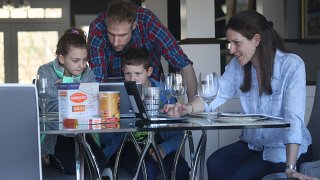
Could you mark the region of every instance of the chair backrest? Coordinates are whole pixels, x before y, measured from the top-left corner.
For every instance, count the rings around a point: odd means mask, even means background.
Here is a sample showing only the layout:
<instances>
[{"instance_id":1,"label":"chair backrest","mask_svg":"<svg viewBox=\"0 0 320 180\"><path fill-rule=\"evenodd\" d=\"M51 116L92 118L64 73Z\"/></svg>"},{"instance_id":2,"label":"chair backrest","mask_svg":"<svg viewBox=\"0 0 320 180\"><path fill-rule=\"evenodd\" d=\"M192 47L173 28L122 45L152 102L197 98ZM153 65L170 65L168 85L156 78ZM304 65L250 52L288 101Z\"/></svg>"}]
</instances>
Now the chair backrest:
<instances>
[{"instance_id":1,"label":"chair backrest","mask_svg":"<svg viewBox=\"0 0 320 180\"><path fill-rule=\"evenodd\" d=\"M320 135L319 131L320 125L320 71L318 71L316 83L316 86L314 100L313 106L309 122L307 126L310 132L312 137L313 155L313 159L317 159L317 161L320 157Z\"/></svg>"},{"instance_id":2,"label":"chair backrest","mask_svg":"<svg viewBox=\"0 0 320 180\"><path fill-rule=\"evenodd\" d=\"M34 85L10 84L2 84L0 87L0 117L1 121L0 130L0 173L1 179L42 179L40 146L39 133L38 103L37 92Z\"/></svg>"}]
</instances>

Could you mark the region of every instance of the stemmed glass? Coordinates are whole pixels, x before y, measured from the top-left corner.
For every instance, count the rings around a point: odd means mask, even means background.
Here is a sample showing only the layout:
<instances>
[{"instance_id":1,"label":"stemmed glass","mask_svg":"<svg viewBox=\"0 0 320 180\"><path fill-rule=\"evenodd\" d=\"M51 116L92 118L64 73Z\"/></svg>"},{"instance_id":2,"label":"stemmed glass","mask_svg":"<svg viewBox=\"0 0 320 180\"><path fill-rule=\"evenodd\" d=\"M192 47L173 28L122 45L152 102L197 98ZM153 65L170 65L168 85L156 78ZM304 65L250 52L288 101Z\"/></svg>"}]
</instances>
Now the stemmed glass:
<instances>
[{"instance_id":1,"label":"stemmed glass","mask_svg":"<svg viewBox=\"0 0 320 180\"><path fill-rule=\"evenodd\" d=\"M198 91L199 96L209 105L214 98L215 98L218 92L219 87L218 80L216 73L211 72L209 73L201 73L199 74ZM210 114L209 112L207 118L210 119L209 114Z\"/></svg>"},{"instance_id":2,"label":"stemmed glass","mask_svg":"<svg viewBox=\"0 0 320 180\"><path fill-rule=\"evenodd\" d=\"M166 101L165 102L161 102L163 106L165 104L170 104L171 93L170 92L170 74L166 73L162 73L160 77L160 93L164 95L166 97Z\"/></svg>"},{"instance_id":3,"label":"stemmed glass","mask_svg":"<svg viewBox=\"0 0 320 180\"><path fill-rule=\"evenodd\" d=\"M36 80L36 84L38 89L38 97L40 98L41 102L41 111L44 116L46 115L46 104L47 104L50 97L53 93L53 86L51 82L49 82L47 77L42 76L38 75Z\"/></svg>"},{"instance_id":4,"label":"stemmed glass","mask_svg":"<svg viewBox=\"0 0 320 180\"><path fill-rule=\"evenodd\" d=\"M178 103L180 99L185 93L185 89L182 75L179 73L171 73L169 76L169 80L170 92L172 96L176 98L176 99Z\"/></svg>"}]
</instances>

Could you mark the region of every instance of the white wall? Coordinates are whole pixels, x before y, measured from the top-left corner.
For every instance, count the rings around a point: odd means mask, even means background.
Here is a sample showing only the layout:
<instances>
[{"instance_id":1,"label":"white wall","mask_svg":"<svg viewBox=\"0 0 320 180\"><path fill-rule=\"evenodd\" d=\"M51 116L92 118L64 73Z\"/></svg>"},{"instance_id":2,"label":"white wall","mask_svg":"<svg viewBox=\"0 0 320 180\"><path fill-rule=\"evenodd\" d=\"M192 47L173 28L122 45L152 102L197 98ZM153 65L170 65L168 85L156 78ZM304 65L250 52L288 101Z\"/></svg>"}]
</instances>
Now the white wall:
<instances>
[{"instance_id":1,"label":"white wall","mask_svg":"<svg viewBox=\"0 0 320 180\"><path fill-rule=\"evenodd\" d=\"M144 7L150 10L159 18L163 25L168 26L168 22L167 1L165 0L147 0L149 1L145 1L143 4ZM167 61L162 57L161 58L161 62L164 72L168 72L169 70L169 66Z\"/></svg>"},{"instance_id":2,"label":"white wall","mask_svg":"<svg viewBox=\"0 0 320 180\"><path fill-rule=\"evenodd\" d=\"M215 23L214 6L214 0L181 0L181 39L192 38L210 38L215 37L215 26L214 21Z\"/></svg>"},{"instance_id":3,"label":"white wall","mask_svg":"<svg viewBox=\"0 0 320 180\"><path fill-rule=\"evenodd\" d=\"M285 12L284 10L285 0L257 0L256 3L257 7L257 11L264 15L267 19L268 20L273 22L274 26L274 27L283 38L285 35Z\"/></svg>"},{"instance_id":4,"label":"white wall","mask_svg":"<svg viewBox=\"0 0 320 180\"><path fill-rule=\"evenodd\" d=\"M146 8L152 11L153 13L157 15L157 16L164 25L167 26L168 22L167 11L167 1L165 0L146 0L143 4L145 7Z\"/></svg>"},{"instance_id":5,"label":"white wall","mask_svg":"<svg viewBox=\"0 0 320 180\"><path fill-rule=\"evenodd\" d=\"M188 44L184 45L185 44L181 45L182 48L189 58L190 60L194 61L193 66L197 76L200 72L216 72L220 75L220 49L219 45L213 44L195 44L197 45L192 44Z\"/></svg>"}]
</instances>

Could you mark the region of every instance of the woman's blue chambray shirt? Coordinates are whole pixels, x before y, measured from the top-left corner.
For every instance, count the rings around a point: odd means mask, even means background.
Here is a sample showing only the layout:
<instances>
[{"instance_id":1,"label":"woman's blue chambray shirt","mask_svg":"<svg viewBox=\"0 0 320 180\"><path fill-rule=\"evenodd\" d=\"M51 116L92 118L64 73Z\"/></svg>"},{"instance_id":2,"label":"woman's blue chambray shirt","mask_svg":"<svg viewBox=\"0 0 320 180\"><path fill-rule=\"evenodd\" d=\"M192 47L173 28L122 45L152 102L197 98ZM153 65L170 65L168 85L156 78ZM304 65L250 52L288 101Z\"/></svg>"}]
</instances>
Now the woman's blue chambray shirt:
<instances>
[{"instance_id":1,"label":"woman's blue chambray shirt","mask_svg":"<svg viewBox=\"0 0 320 180\"><path fill-rule=\"evenodd\" d=\"M282 117L284 121L290 123L290 127L286 128L277 128L243 129L240 138L243 141L247 142L250 149L259 151L263 149L263 159L269 161L277 163L280 162L286 162L286 151L285 144L290 143L295 143L300 144L298 155L307 151L308 147L311 143L311 136L304 123L306 92L306 83L305 68L303 60L298 56L294 54L282 52L277 49L274 64L274 69L271 83L273 92L271 96L263 93L260 97L256 71L252 65L252 84L251 89L244 94L240 89L243 79L244 70L235 57L227 66L224 74L220 77L219 82L220 86L218 96L205 110L215 109L233 97L240 97L240 101L243 109L246 114L263 114Z\"/></svg>"}]
</instances>

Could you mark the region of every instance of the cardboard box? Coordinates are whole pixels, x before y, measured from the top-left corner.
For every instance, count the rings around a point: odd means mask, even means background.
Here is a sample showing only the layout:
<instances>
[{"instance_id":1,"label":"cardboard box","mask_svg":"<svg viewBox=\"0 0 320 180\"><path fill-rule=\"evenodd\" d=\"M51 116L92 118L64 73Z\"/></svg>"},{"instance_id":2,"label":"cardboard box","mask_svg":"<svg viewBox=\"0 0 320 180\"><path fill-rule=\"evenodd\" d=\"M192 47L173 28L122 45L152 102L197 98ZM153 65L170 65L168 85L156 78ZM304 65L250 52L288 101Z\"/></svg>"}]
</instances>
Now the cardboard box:
<instances>
[{"instance_id":1,"label":"cardboard box","mask_svg":"<svg viewBox=\"0 0 320 180\"><path fill-rule=\"evenodd\" d=\"M120 127L120 123L103 123L101 118L99 117L91 117L93 118L89 118L69 119L64 118L63 123L60 123L60 128L63 129L83 129L87 130L100 129L116 129Z\"/></svg>"},{"instance_id":2,"label":"cardboard box","mask_svg":"<svg viewBox=\"0 0 320 180\"><path fill-rule=\"evenodd\" d=\"M99 83L63 83L59 85L58 90L59 112L59 122L63 122L64 119L78 119L78 124L87 124L89 123L88 119L99 115L99 103L98 101Z\"/></svg>"}]
</instances>

